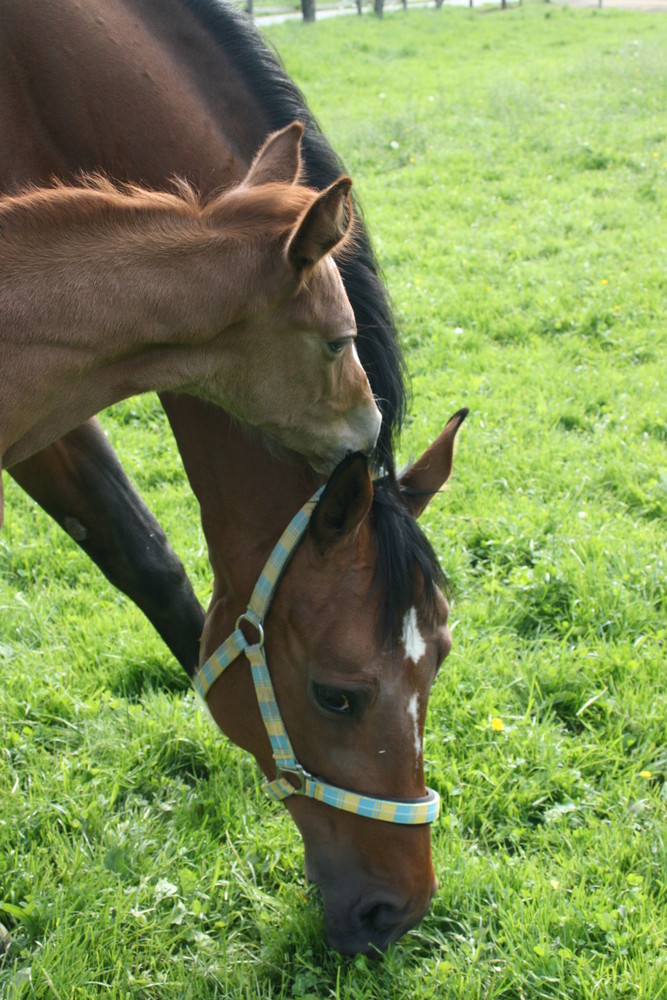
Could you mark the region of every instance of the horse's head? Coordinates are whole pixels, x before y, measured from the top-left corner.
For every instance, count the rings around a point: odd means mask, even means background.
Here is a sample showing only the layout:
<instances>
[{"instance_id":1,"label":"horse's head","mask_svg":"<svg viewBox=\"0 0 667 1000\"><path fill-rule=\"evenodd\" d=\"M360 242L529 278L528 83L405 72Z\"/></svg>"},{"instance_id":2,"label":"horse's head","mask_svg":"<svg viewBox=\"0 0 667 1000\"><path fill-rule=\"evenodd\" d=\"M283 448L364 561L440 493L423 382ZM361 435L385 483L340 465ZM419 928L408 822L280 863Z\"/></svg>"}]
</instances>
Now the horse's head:
<instances>
[{"instance_id":1,"label":"horse's head","mask_svg":"<svg viewBox=\"0 0 667 1000\"><path fill-rule=\"evenodd\" d=\"M235 262L240 309L236 323L224 332L224 348L235 352L237 360L233 376L233 398L224 405L234 415L292 451L304 456L318 473L328 474L351 451L371 452L379 435L381 416L355 347L356 320L332 252L344 244L354 227L349 177L343 176L319 193L299 183L302 125L295 123L268 138L241 184L213 200L204 210L224 233L237 232ZM208 396L216 401L215 385L210 384Z\"/></svg>"},{"instance_id":2,"label":"horse's head","mask_svg":"<svg viewBox=\"0 0 667 1000\"><path fill-rule=\"evenodd\" d=\"M437 584L441 576L433 552L414 521L413 512L419 513L450 475L455 435L466 414L463 410L451 419L437 441L400 480L401 491L392 480L372 483L364 456L352 455L337 468L313 512L305 533L278 585L266 618L265 655L284 729L300 767L325 784L375 799L424 802L423 732L428 696L439 666L449 652L448 605ZM291 791L301 780L299 774L287 773L285 802L304 838L307 875L322 891L329 942L341 953L381 951L424 916L437 885L432 866L429 825L402 825L355 814ZM270 781L276 778L275 754L265 728L247 666L241 656L209 691L208 706L219 725L233 740L252 752ZM228 629L229 608L209 617L203 643L208 653L223 639L217 628Z\"/></svg>"}]
</instances>

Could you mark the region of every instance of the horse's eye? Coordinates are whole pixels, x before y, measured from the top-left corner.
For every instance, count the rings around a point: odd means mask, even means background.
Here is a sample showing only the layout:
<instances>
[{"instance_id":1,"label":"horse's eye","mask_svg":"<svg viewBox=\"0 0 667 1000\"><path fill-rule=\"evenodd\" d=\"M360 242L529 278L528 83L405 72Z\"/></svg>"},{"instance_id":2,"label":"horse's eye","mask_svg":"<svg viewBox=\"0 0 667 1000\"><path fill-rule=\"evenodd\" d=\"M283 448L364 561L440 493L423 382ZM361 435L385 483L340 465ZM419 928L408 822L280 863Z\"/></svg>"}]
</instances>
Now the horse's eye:
<instances>
[{"instance_id":1,"label":"horse's eye","mask_svg":"<svg viewBox=\"0 0 667 1000\"><path fill-rule=\"evenodd\" d=\"M318 704L327 711L338 714L347 714L351 712L352 708L351 702L348 695L345 691L336 688L318 684L313 684L313 693Z\"/></svg>"},{"instance_id":2,"label":"horse's eye","mask_svg":"<svg viewBox=\"0 0 667 1000\"><path fill-rule=\"evenodd\" d=\"M342 353L346 346L350 343L352 338L348 337L344 337L337 340L331 341L327 344L328 349L332 355L338 355Z\"/></svg>"}]
</instances>

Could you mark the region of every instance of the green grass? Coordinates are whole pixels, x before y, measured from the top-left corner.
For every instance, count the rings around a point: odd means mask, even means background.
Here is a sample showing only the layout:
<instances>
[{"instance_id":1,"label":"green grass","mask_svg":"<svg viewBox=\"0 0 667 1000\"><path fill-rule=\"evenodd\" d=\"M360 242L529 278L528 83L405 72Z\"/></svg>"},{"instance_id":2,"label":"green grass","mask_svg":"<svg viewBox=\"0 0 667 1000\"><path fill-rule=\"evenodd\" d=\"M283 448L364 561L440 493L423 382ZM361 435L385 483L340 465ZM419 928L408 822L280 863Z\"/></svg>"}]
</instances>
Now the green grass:
<instances>
[{"instance_id":1,"label":"green grass","mask_svg":"<svg viewBox=\"0 0 667 1000\"><path fill-rule=\"evenodd\" d=\"M136 610L107 585L79 552L7 481L6 523L0 541L0 919L15 937L14 954L0 966L1 997L271 998L503 998L507 1000L667 997L667 702L665 661L665 378L667 103L665 16L526 4L521 9L487 15L452 9L279 26L269 33L355 179L400 321L415 394L401 447L405 459L419 453L457 407L469 405L450 489L423 518L453 585L454 647L431 697L426 742L430 782L443 793L443 816L433 830L435 865L442 885L428 917L379 963L342 958L326 951L319 901L303 880L301 844L289 818L265 801L252 760L220 739L198 712L177 667ZM197 515L157 402L149 397L116 407L104 421L122 457L187 564L203 601L209 596L209 571Z\"/></svg>"}]
</instances>

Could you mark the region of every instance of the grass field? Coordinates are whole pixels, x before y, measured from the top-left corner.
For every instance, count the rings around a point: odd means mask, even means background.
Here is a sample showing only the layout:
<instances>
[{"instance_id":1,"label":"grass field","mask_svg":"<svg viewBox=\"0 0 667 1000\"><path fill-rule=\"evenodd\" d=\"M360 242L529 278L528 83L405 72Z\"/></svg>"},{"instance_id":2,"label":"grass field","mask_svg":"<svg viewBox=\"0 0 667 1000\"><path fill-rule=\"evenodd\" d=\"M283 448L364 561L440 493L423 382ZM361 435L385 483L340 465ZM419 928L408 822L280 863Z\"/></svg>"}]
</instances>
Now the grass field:
<instances>
[{"instance_id":1,"label":"grass field","mask_svg":"<svg viewBox=\"0 0 667 1000\"><path fill-rule=\"evenodd\" d=\"M524 2L522 8L489 15L447 8L272 28L269 33L355 179L400 321L415 394L400 451L405 458L418 453L457 407L469 406L451 487L423 520L453 584L454 649L433 691L427 723L428 780L443 796L443 816L433 830L435 865L442 885L427 919L377 963L327 952L318 896L303 881L301 843L288 817L266 802L251 760L221 739L198 712L183 676L142 618L7 479L7 512L0 544L0 914L15 943L0 969L0 997L287 998L294 1000L621 998L667 999L667 679L665 665L665 366L667 138L667 18L663 15L584 11ZM103 420L124 462L162 522L206 602L211 582L197 513L157 400L149 397L117 406Z\"/></svg>"}]
</instances>

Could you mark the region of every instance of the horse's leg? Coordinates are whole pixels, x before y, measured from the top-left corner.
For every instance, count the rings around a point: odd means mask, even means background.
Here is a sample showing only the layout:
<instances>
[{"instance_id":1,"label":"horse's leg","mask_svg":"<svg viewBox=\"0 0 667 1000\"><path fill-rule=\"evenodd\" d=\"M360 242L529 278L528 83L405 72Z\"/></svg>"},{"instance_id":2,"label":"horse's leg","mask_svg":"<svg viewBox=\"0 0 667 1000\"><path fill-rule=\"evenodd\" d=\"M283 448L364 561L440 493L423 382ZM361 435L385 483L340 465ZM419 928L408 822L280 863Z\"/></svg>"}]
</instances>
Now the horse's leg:
<instances>
[{"instance_id":1,"label":"horse's leg","mask_svg":"<svg viewBox=\"0 0 667 1000\"><path fill-rule=\"evenodd\" d=\"M113 585L129 596L148 618L190 677L198 665L200 636L203 626L204 614L180 561L171 548L164 532L128 479L104 433L95 419L91 420L40 453L8 470L15 480L49 513L95 562Z\"/></svg>"}]
</instances>

